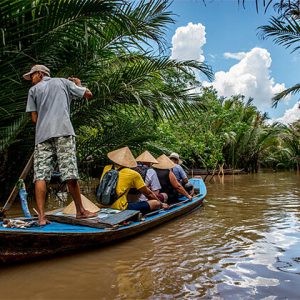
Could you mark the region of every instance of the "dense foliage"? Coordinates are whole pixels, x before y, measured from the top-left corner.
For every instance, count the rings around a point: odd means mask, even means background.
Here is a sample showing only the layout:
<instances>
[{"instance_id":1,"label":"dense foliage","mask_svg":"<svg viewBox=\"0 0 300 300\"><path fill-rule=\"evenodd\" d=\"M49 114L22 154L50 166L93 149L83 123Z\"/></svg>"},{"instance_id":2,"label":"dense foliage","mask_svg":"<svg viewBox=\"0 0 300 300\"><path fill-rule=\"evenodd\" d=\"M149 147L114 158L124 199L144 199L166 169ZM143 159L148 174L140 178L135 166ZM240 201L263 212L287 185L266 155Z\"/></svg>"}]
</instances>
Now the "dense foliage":
<instances>
[{"instance_id":1,"label":"dense foliage","mask_svg":"<svg viewBox=\"0 0 300 300\"><path fill-rule=\"evenodd\" d=\"M131 113L137 112L147 114L152 118L162 118L166 116L175 115L180 111L189 111L199 109L197 97L186 87L172 85L165 79L169 71L178 78L182 74L187 74L197 69L210 79L213 74L207 65L194 61L174 61L164 54L164 30L167 25L173 22L172 13L168 10L169 2L165 0L136 1L104 0L90 0L86 1L76 0L37 0L33 1L21 0L5 0L0 2L0 25L1 29L0 50L0 80L2 92L0 96L0 162L1 178L6 177L10 164L8 157L12 147L24 148L23 160L28 154L28 149L33 149L33 133L30 138L23 139L25 132L33 132L28 114L24 113L29 84L21 77L35 63L46 64L51 70L52 76L67 77L71 75L81 78L83 83L89 86L94 94L93 100L88 102L80 101L74 103L72 109L72 118L75 129L83 133L87 126L91 126L100 133L106 121L111 118L121 109L127 110L130 105ZM120 143L114 144L110 142L112 148ZM123 137L123 145L127 139Z\"/></svg>"},{"instance_id":2,"label":"dense foliage","mask_svg":"<svg viewBox=\"0 0 300 300\"><path fill-rule=\"evenodd\" d=\"M123 0L33 0L3 0L0 4L0 80L2 92L0 96L0 196L8 192L33 149L34 128L28 115L24 113L29 85L21 76L33 65L39 63L47 65L51 70L53 76L65 77L76 76L94 92L94 98L90 101L77 101L72 104L72 120L78 136L78 153L80 165L100 165L105 163L106 152L125 145L130 146L135 155L146 149L157 155L175 150L182 155L187 165L215 169L222 165L233 168L242 168L249 171L256 171L260 165L275 167L298 167L299 126L268 125L266 116L257 111L250 100L238 96L227 99L219 98L214 90L202 88L198 80L200 74L212 79L212 72L206 64L195 61L179 61L170 59L165 48L164 32L166 27L173 22L173 16L169 9L169 0L127 1Z\"/></svg>"},{"instance_id":3,"label":"dense foliage","mask_svg":"<svg viewBox=\"0 0 300 300\"><path fill-rule=\"evenodd\" d=\"M266 115L259 112L256 107L252 105L252 99L245 101L244 97L238 96L225 99L219 98L214 90L208 89L203 89L202 100L206 108L195 115L191 118L184 116L179 120L165 120L157 127L158 137L156 144L165 147L171 151L179 152L185 159L186 165L196 168L204 168L217 171L221 166L225 168L240 169L250 172L257 172L260 167L269 167L275 169L284 167L287 168L298 168L298 164L300 144L298 137L300 127L296 124L289 126L285 126L281 124L268 124L268 120Z\"/></svg>"},{"instance_id":4,"label":"dense foliage","mask_svg":"<svg viewBox=\"0 0 300 300\"><path fill-rule=\"evenodd\" d=\"M266 10L270 6L272 6L277 14L269 19L269 24L265 25L259 27L262 38L272 38L275 44L281 45L289 49L293 52L299 52L300 48L300 4L299 0L269 0L266 6ZM273 106L276 107L279 101L288 95L293 94L299 93L300 89L300 84L298 83L293 86L286 89L276 95L273 99Z\"/></svg>"},{"instance_id":5,"label":"dense foliage","mask_svg":"<svg viewBox=\"0 0 300 300\"><path fill-rule=\"evenodd\" d=\"M0 79L2 90L0 97L0 152L14 142L18 133L24 129L30 120L24 112L27 94L29 86L22 78L22 74L29 69L32 64L43 63L51 69L53 76L67 77L71 75L80 77L84 83L89 85L95 94L94 100L87 103L76 104L72 112L75 125L100 121L116 104L136 104L150 110L155 114L163 113L168 114L190 107L194 99L194 95L181 88L171 89L164 82L162 70L175 69L177 73L187 72L190 67L198 69L210 77L212 73L207 65L192 61L181 62L172 60L162 54L158 56L154 54L156 47L149 51L149 43L163 50L164 44L164 27L173 22L171 13L168 9L168 2L163 0L138 1L134 3L122 1L92 0L87 1L75 0L64 1L60 0L49 1L45 0L28 1L24 0L3 0L0 5L0 17L2 37L0 41L0 66L1 74Z\"/></svg>"}]
</instances>

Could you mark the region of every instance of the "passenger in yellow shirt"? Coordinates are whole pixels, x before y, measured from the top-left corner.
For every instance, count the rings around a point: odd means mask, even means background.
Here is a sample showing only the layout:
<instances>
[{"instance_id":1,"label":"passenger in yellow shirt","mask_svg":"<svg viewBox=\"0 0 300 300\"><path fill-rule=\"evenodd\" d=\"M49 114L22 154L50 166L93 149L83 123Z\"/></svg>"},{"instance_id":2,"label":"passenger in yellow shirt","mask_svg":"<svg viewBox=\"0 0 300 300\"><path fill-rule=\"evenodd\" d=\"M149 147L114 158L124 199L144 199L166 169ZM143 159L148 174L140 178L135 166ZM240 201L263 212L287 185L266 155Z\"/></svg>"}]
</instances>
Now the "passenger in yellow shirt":
<instances>
[{"instance_id":1,"label":"passenger in yellow shirt","mask_svg":"<svg viewBox=\"0 0 300 300\"><path fill-rule=\"evenodd\" d=\"M117 171L119 168L119 176L116 191L119 197L110 207L114 209L125 210L125 209L138 210L144 214L154 210L160 209L161 207L165 208L169 207L165 204L161 203L157 197L145 184L140 174L136 171L129 169L137 166L136 160L128 147L124 147L108 153L107 157L115 164L106 166L103 171L101 178L102 179L105 173L109 171L113 166ZM150 200L140 202L132 203L128 203L127 198L128 193L131 188L134 188L138 190Z\"/></svg>"}]
</instances>

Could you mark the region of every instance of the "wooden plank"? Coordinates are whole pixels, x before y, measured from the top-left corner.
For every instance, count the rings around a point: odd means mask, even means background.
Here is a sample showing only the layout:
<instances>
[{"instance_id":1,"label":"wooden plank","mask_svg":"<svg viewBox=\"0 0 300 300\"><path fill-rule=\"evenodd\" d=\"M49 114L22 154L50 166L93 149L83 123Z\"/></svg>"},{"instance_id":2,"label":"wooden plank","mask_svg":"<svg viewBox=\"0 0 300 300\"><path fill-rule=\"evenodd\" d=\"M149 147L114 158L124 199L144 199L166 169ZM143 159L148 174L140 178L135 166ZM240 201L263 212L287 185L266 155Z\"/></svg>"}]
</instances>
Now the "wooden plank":
<instances>
[{"instance_id":1,"label":"wooden plank","mask_svg":"<svg viewBox=\"0 0 300 300\"><path fill-rule=\"evenodd\" d=\"M123 210L118 213L101 218L98 217L86 219L77 219L76 216L71 215L55 214L47 214L47 218L51 221L56 221L61 223L65 223L74 225L89 226L87 227L102 228L113 227L120 224L125 221L137 219L139 215L139 211L131 210Z\"/></svg>"},{"instance_id":2,"label":"wooden plank","mask_svg":"<svg viewBox=\"0 0 300 300\"><path fill-rule=\"evenodd\" d=\"M140 212L135 210L124 210L119 213L109 216L100 219L100 222L106 224L113 226L121 223L130 219L137 218Z\"/></svg>"},{"instance_id":3,"label":"wooden plank","mask_svg":"<svg viewBox=\"0 0 300 300\"><path fill-rule=\"evenodd\" d=\"M64 223L74 225L86 226L90 227L103 229L104 228L111 227L110 225L104 224L98 222L98 219L76 219L76 217L62 215L58 215L52 214L54 215L47 215L47 219L51 221L55 221L60 223Z\"/></svg>"}]
</instances>

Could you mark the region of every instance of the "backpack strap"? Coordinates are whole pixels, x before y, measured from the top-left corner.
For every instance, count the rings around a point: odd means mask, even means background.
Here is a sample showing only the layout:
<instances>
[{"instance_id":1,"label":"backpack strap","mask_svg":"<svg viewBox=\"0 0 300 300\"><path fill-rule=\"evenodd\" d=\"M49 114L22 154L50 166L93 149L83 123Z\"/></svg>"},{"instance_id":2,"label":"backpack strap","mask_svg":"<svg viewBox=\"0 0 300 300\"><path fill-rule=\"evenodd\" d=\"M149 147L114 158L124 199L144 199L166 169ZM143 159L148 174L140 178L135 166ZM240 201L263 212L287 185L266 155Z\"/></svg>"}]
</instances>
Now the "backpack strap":
<instances>
[{"instance_id":1,"label":"backpack strap","mask_svg":"<svg viewBox=\"0 0 300 300\"><path fill-rule=\"evenodd\" d=\"M127 167L122 166L118 169L117 170L115 164L113 164L110 170L113 170L111 169L118 171L118 172L125 168Z\"/></svg>"},{"instance_id":2,"label":"backpack strap","mask_svg":"<svg viewBox=\"0 0 300 300\"><path fill-rule=\"evenodd\" d=\"M122 166L118 169L115 168L115 164L113 164L111 169L113 169L119 172L123 169L127 167ZM122 197L126 192L127 191L124 192L119 196L118 197L116 200L116 201Z\"/></svg>"}]
</instances>

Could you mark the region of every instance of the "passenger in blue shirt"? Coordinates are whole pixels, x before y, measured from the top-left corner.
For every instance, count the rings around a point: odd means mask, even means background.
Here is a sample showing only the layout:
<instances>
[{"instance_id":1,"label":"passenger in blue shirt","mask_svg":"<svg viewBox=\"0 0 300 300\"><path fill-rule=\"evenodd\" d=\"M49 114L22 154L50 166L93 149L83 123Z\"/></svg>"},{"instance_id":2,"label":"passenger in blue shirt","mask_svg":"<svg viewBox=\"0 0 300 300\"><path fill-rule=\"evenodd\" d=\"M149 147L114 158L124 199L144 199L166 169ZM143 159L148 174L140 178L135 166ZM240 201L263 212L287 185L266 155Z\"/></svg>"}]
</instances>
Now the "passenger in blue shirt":
<instances>
[{"instance_id":1,"label":"passenger in blue shirt","mask_svg":"<svg viewBox=\"0 0 300 300\"><path fill-rule=\"evenodd\" d=\"M176 165L174 166L172 170L175 175L175 176L178 181L185 189L189 194L193 194L193 185L189 183L187 174L186 173L182 167L181 168L182 161L180 158L178 153L173 152L169 157Z\"/></svg>"}]
</instances>

